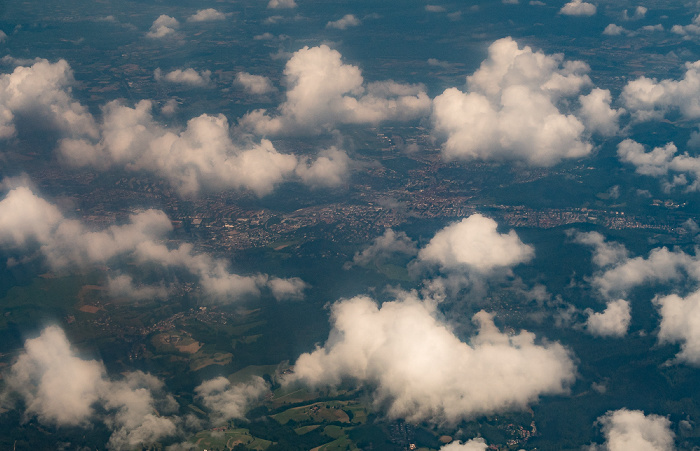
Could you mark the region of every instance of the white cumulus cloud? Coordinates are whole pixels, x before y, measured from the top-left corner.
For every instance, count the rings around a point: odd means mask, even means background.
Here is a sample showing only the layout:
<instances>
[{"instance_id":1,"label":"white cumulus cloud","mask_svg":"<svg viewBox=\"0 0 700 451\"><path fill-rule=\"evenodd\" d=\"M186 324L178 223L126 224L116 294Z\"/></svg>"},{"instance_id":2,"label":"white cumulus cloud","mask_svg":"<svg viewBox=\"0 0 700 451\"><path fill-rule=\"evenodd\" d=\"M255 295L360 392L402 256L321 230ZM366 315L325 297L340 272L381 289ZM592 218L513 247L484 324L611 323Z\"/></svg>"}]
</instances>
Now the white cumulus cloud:
<instances>
[{"instance_id":1,"label":"white cumulus cloud","mask_svg":"<svg viewBox=\"0 0 700 451\"><path fill-rule=\"evenodd\" d=\"M21 399L24 403L26 416L35 417L43 424L58 426L88 426L93 421L103 421L113 432L108 445L110 449L124 449L153 443L161 438L174 435L177 431L177 418L164 416L177 410L177 404L173 397L162 392L163 383L153 376L140 372L129 373L121 380L110 380L102 363L94 360L86 360L77 356L62 329L55 326L49 326L36 338L26 340L24 348L5 376L5 396ZM95 406L101 406L104 413L97 413Z\"/></svg>"},{"instance_id":2,"label":"white cumulus cloud","mask_svg":"<svg viewBox=\"0 0 700 451\"><path fill-rule=\"evenodd\" d=\"M678 361L682 361L694 366L700 366L700 291L696 291L685 297L674 294L654 298L654 304L658 307L661 320L658 338L661 343L681 343L681 350L676 357Z\"/></svg>"},{"instance_id":3,"label":"white cumulus cloud","mask_svg":"<svg viewBox=\"0 0 700 451\"><path fill-rule=\"evenodd\" d=\"M112 226L100 231L91 231L79 221L64 217L57 207L38 196L25 186L19 186L10 190L0 202L0 245L12 249L26 249L37 248L51 268L58 269L108 263L119 257L129 257L142 264L148 263L159 265L165 268L181 268L197 278L204 294L225 303L242 297L259 295L262 288L271 289L276 297L283 297L279 280L271 287L268 275L261 274L246 276L231 273L225 260L214 258L207 254L194 251L191 244L181 244L175 248L163 244L163 238L173 229L170 221L162 211L150 210L132 214L126 224ZM120 275L112 279L110 287L116 290L115 295L126 295L130 293L139 298L148 293L160 298L165 294L163 285L148 288L134 286L132 278L126 279ZM300 281L292 279L288 282L296 287L300 287ZM298 297L302 295L299 288L294 292L289 296Z\"/></svg>"},{"instance_id":4,"label":"white cumulus cloud","mask_svg":"<svg viewBox=\"0 0 700 451\"><path fill-rule=\"evenodd\" d=\"M586 310L588 317L585 325L588 332L593 335L604 337L621 337L626 334L630 324L631 318L631 308L629 302L622 299L610 301L603 312L596 313L589 309Z\"/></svg>"},{"instance_id":5,"label":"white cumulus cloud","mask_svg":"<svg viewBox=\"0 0 700 451\"><path fill-rule=\"evenodd\" d=\"M257 401L270 392L268 384L261 378L256 376L247 383L241 383L232 385L226 377L220 377L206 381L195 388L198 397L209 410L214 424L223 424L232 419L237 419L244 418L245 414L251 403Z\"/></svg>"},{"instance_id":6,"label":"white cumulus cloud","mask_svg":"<svg viewBox=\"0 0 700 451\"><path fill-rule=\"evenodd\" d=\"M595 15L597 9L595 5L590 3L584 2L581 0L572 0L571 2L567 3L560 9L559 13L563 15L574 16L590 16Z\"/></svg>"},{"instance_id":7,"label":"white cumulus cloud","mask_svg":"<svg viewBox=\"0 0 700 451\"><path fill-rule=\"evenodd\" d=\"M361 23L358 18L351 14L347 14L341 18L335 21L331 21L326 24L326 28L333 28L343 30L349 27L359 26Z\"/></svg>"},{"instance_id":8,"label":"white cumulus cloud","mask_svg":"<svg viewBox=\"0 0 700 451\"><path fill-rule=\"evenodd\" d=\"M487 451L488 445L483 438L475 438L463 443L458 441L453 442L448 444L441 447L439 451Z\"/></svg>"},{"instance_id":9,"label":"white cumulus cloud","mask_svg":"<svg viewBox=\"0 0 700 451\"><path fill-rule=\"evenodd\" d=\"M651 414L647 415L638 410L629 410L624 408L614 411L609 411L596 421L602 428L606 441L602 446L592 446L591 451L626 451L630 450L641 451L671 451L675 449L674 442L674 435L670 428L670 421L665 417Z\"/></svg>"},{"instance_id":10,"label":"white cumulus cloud","mask_svg":"<svg viewBox=\"0 0 700 451\"><path fill-rule=\"evenodd\" d=\"M142 100L133 109L114 100L104 107L100 131L101 139L97 142L84 139L64 139L58 148L65 162L78 167L90 166L105 169L115 166L120 166L133 171L147 170L167 179L181 194L194 194L203 189L248 189L261 196L271 193L278 184L294 178L300 160L295 155L279 153L268 139L246 148L241 148L233 142L227 119L222 115L213 116L204 114L190 120L184 130L165 126L152 119L152 102Z\"/></svg>"},{"instance_id":11,"label":"white cumulus cloud","mask_svg":"<svg viewBox=\"0 0 700 451\"><path fill-rule=\"evenodd\" d=\"M413 120L427 113L430 107L430 100L422 86L401 84L391 81L378 82L365 84L359 67L343 63L341 54L325 45L311 48L306 47L294 53L286 65L284 72L287 89L285 102L278 107L276 115L268 115L267 110L256 110L243 117L240 122L241 126L260 135L287 133L299 133L333 128L338 124L374 124L389 120Z\"/></svg>"},{"instance_id":12,"label":"white cumulus cloud","mask_svg":"<svg viewBox=\"0 0 700 451\"><path fill-rule=\"evenodd\" d=\"M270 0L267 6L268 9L283 9L287 8L288 9L297 7L295 0Z\"/></svg>"},{"instance_id":13,"label":"white cumulus cloud","mask_svg":"<svg viewBox=\"0 0 700 451\"><path fill-rule=\"evenodd\" d=\"M332 329L326 344L312 352L300 356L286 382L299 382L314 386L335 385L349 378L373 388L373 398L378 406L386 406L389 416L414 421L454 422L479 415L514 409L522 409L542 395L566 393L575 376L574 364L567 350L557 343L536 344L534 335L526 331L510 336L500 332L494 324L492 315L482 311L473 317L480 331L465 344L446 325L437 319L434 303L420 301L410 293L403 299L384 303L380 308L374 300L362 296L337 302L332 308Z\"/></svg>"},{"instance_id":14,"label":"white cumulus cloud","mask_svg":"<svg viewBox=\"0 0 700 451\"><path fill-rule=\"evenodd\" d=\"M264 76L256 75L245 72L238 72L235 79L235 83L243 88L248 94L261 95L276 91L269 79Z\"/></svg>"},{"instance_id":15,"label":"white cumulus cloud","mask_svg":"<svg viewBox=\"0 0 700 451\"><path fill-rule=\"evenodd\" d=\"M353 256L352 264L363 266L372 263L379 264L386 260L395 254L410 256L416 255L418 251L416 243L407 236L405 232L396 232L390 228L385 230L384 234L374 239L372 243L360 252L358 252Z\"/></svg>"},{"instance_id":16,"label":"white cumulus cloud","mask_svg":"<svg viewBox=\"0 0 700 451\"><path fill-rule=\"evenodd\" d=\"M498 233L497 228L497 223L493 220L478 214L475 214L458 222L451 224L437 232L427 245L419 251L418 258L422 262L439 265L441 269L449 271L469 269L483 274L501 268L509 268L521 263L531 260L534 256L534 247L524 244L513 230L507 233Z\"/></svg>"},{"instance_id":17,"label":"white cumulus cloud","mask_svg":"<svg viewBox=\"0 0 700 451\"><path fill-rule=\"evenodd\" d=\"M668 143L663 147L657 147L647 153L643 145L631 139L627 139L618 144L617 155L622 162L632 164L635 168L635 173L660 178L667 178L662 181L664 189L668 191L672 188L678 186L683 187L687 191L700 191L700 157L691 156L686 152L679 154L676 146L672 143Z\"/></svg>"},{"instance_id":18,"label":"white cumulus cloud","mask_svg":"<svg viewBox=\"0 0 700 451\"><path fill-rule=\"evenodd\" d=\"M97 131L95 123L89 111L72 97L71 90L74 80L73 73L68 63L63 59L53 63L43 59L39 59L29 66L18 66L11 73L0 75L0 138L6 138L16 135L16 119L21 116L28 122L34 121L34 126L44 126L44 122L66 135L83 135L91 137L96 136Z\"/></svg>"},{"instance_id":19,"label":"white cumulus cloud","mask_svg":"<svg viewBox=\"0 0 700 451\"><path fill-rule=\"evenodd\" d=\"M626 108L636 120L643 121L661 118L670 111L678 111L687 119L700 119L700 61L686 63L683 78L679 80L667 79L660 80L652 79L643 76L629 82L624 86L621 97Z\"/></svg>"},{"instance_id":20,"label":"white cumulus cloud","mask_svg":"<svg viewBox=\"0 0 700 451\"><path fill-rule=\"evenodd\" d=\"M541 52L535 52L529 47L520 48L512 38L503 38L489 46L489 56L475 73L468 77L468 92L451 87L433 100L432 120L435 134L445 140L441 150L446 159L522 160L536 166L550 166L566 158L580 158L589 154L593 148L586 138L584 123L573 114L559 111L560 98L576 95L591 82L587 74L589 67L581 61L564 61L562 55L546 55ZM588 108L584 107L584 112L592 109L603 110L607 99L598 93L598 97L586 97ZM613 124L607 128L593 122L597 129L615 128ZM616 117L606 111L608 122Z\"/></svg>"},{"instance_id":21,"label":"white cumulus cloud","mask_svg":"<svg viewBox=\"0 0 700 451\"><path fill-rule=\"evenodd\" d=\"M149 31L146 35L147 37L155 39L159 39L167 37L171 37L176 35L176 31L180 25L176 18L163 14L156 19L151 26Z\"/></svg>"},{"instance_id":22,"label":"white cumulus cloud","mask_svg":"<svg viewBox=\"0 0 700 451\"><path fill-rule=\"evenodd\" d=\"M197 13L187 18L187 20L191 22L196 22L219 21L227 19L227 15L213 8L208 8L206 9L198 10Z\"/></svg>"},{"instance_id":23,"label":"white cumulus cloud","mask_svg":"<svg viewBox=\"0 0 700 451\"><path fill-rule=\"evenodd\" d=\"M160 68L157 68L154 72L154 78L158 81L166 81L172 83L201 87L209 85L211 81L211 71L207 70L199 72L191 68L181 69L177 69L164 74Z\"/></svg>"}]
</instances>

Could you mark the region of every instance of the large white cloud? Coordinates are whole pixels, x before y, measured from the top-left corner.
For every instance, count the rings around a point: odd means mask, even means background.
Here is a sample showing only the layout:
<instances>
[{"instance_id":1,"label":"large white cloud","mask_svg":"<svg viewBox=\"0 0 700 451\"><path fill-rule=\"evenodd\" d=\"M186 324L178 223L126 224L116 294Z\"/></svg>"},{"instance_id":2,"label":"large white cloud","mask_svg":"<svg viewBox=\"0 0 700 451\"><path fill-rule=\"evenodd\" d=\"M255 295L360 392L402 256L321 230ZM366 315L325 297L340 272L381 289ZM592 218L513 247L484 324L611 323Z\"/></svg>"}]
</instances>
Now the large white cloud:
<instances>
[{"instance_id":1,"label":"large white cloud","mask_svg":"<svg viewBox=\"0 0 700 451\"><path fill-rule=\"evenodd\" d=\"M197 278L204 294L220 301L230 301L252 295L259 295L262 288L270 288L274 296L280 299L300 297L304 289L295 278L289 282L298 289L284 290L278 281L271 285L270 278L263 274L243 276L230 272L228 263L204 253L195 252L191 244L182 244L173 248L161 242L172 229L170 221L162 211L150 210L132 214L126 224L111 227L98 231L91 231L79 221L66 218L54 205L39 197L24 185L10 190L0 202L0 246L17 249L36 247L45 258L48 265L55 269L108 263L119 256L133 259L138 263L151 263L167 268L181 268ZM163 296L163 286L135 288L131 279L123 279L121 274L109 285L120 295L131 293L138 298L149 292L158 297Z\"/></svg>"},{"instance_id":2,"label":"large white cloud","mask_svg":"<svg viewBox=\"0 0 700 451\"><path fill-rule=\"evenodd\" d=\"M647 152L642 144L630 139L626 139L619 144L617 152L619 159L634 166L637 173L658 178L667 178L661 181L665 190L669 190L676 186L684 187L686 191L700 191L700 157L693 157L686 152L678 155L678 148L672 143L668 143L663 147L657 147Z\"/></svg>"},{"instance_id":3,"label":"large white cloud","mask_svg":"<svg viewBox=\"0 0 700 451\"><path fill-rule=\"evenodd\" d=\"M26 416L35 417L43 424L58 426L88 426L92 421L102 420L113 432L107 447L114 449L131 449L139 445L152 443L163 437L174 435L177 431L177 418L161 416L176 411L177 405L173 397L162 392L163 384L156 377L139 372L126 374L123 380L113 381L108 378L101 362L80 358L72 348L63 331L55 326L49 326L42 331L39 337L27 340L21 353L5 376L5 397L20 398L24 403ZM106 413L98 415L94 406L101 406Z\"/></svg>"},{"instance_id":4,"label":"large white cloud","mask_svg":"<svg viewBox=\"0 0 700 451\"><path fill-rule=\"evenodd\" d=\"M531 260L534 256L534 250L532 246L524 244L513 230L506 234L498 233L496 221L479 214L475 214L456 223L451 224L440 230L418 254L418 260L430 264L438 264L442 270L472 270L482 273L486 273L501 268L509 268L521 263Z\"/></svg>"},{"instance_id":5,"label":"large white cloud","mask_svg":"<svg viewBox=\"0 0 700 451\"><path fill-rule=\"evenodd\" d=\"M447 326L436 318L435 303L419 301L413 294L405 294L403 299L385 303L380 307L372 299L362 296L337 302L332 308L332 329L325 345L300 356L286 382L300 382L314 386L335 385L348 378L373 388L376 405L386 407L389 416L415 421L457 422L461 419L512 409L522 409L542 395L566 393L575 376L574 364L567 350L557 343L536 344L534 335L526 331L510 336L500 332L493 323L492 315L482 311L473 317L480 331L465 344Z\"/></svg>"},{"instance_id":6,"label":"large white cloud","mask_svg":"<svg viewBox=\"0 0 700 451\"><path fill-rule=\"evenodd\" d=\"M601 425L606 441L602 446L592 446L591 450L606 451L671 451L675 449L674 442L674 435L670 428L670 422L667 418L657 415L645 415L643 411L623 409L609 411L603 416L597 419L597 423Z\"/></svg>"},{"instance_id":7,"label":"large white cloud","mask_svg":"<svg viewBox=\"0 0 700 451\"><path fill-rule=\"evenodd\" d=\"M641 121L662 118L668 111L679 111L686 119L695 119L700 118L700 61L685 63L686 72L681 80L666 79L659 81L645 77L641 77L627 83L622 91L621 98L625 106L635 119Z\"/></svg>"},{"instance_id":8,"label":"large white cloud","mask_svg":"<svg viewBox=\"0 0 700 451\"><path fill-rule=\"evenodd\" d=\"M260 135L298 132L332 128L339 124L374 124L388 120L411 120L426 114L430 107L430 101L422 86L401 84L391 81L376 82L365 84L359 67L343 63L341 54L325 45L315 47L306 47L294 53L286 65L284 72L287 87L286 100L278 109L277 114L271 116L264 110L256 110L241 118L241 126Z\"/></svg>"},{"instance_id":9,"label":"large white cloud","mask_svg":"<svg viewBox=\"0 0 700 451\"><path fill-rule=\"evenodd\" d=\"M434 132L445 140L441 150L447 159L522 160L532 165L550 166L566 158L579 158L589 154L593 147L587 140L584 122L573 114L559 111L560 99L578 94L582 88L592 84L588 76L589 67L581 61L564 61L562 55L546 55L541 52L535 52L529 47L520 48L512 38L505 38L494 42L489 48L489 56L475 73L467 78L468 92L451 87L434 99L432 117ZM611 111L604 90L601 94L597 92L582 98L583 119L597 131L609 132L617 127L617 112ZM604 115L593 119L590 114L603 111Z\"/></svg>"},{"instance_id":10,"label":"large white cloud","mask_svg":"<svg viewBox=\"0 0 700 451\"><path fill-rule=\"evenodd\" d=\"M65 139L60 142L59 151L66 162L76 166L91 166L104 169L114 166L120 166L133 171L145 170L153 172L167 180L183 194L195 194L201 189L248 189L260 196L268 194L281 182L297 178L297 169L307 176L300 179L312 185L320 184L330 186L333 180L341 180L338 174L347 168L347 156L341 151L334 152L335 158L329 164L327 155L322 155L323 161L313 174L306 172L307 164L293 155L279 153L269 140L262 139L259 143L242 148L233 142L227 120L223 115L213 116L204 114L188 121L186 129L169 128L155 121L151 113L152 105L151 101L140 101L133 109L114 100L104 107L99 141L84 139Z\"/></svg>"},{"instance_id":11,"label":"large white cloud","mask_svg":"<svg viewBox=\"0 0 700 451\"><path fill-rule=\"evenodd\" d=\"M29 66L20 66L15 68L12 73L0 75L0 138L12 137L16 132L15 123L18 115L23 116L29 121L47 122L53 127L68 135L85 135L91 137L97 136L97 129L93 119L87 109L71 96L71 86L75 83L72 70L65 60L60 60L55 63L40 59Z\"/></svg>"}]
</instances>

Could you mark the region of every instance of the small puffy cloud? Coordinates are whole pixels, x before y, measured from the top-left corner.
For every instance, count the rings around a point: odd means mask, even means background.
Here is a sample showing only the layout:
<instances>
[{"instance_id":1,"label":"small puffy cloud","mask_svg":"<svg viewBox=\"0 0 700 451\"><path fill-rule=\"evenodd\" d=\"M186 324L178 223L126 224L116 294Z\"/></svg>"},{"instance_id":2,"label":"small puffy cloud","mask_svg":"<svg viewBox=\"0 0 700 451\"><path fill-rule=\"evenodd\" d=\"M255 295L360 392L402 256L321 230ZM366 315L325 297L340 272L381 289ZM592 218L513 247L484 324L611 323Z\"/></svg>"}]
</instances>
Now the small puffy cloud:
<instances>
[{"instance_id":1,"label":"small puffy cloud","mask_svg":"<svg viewBox=\"0 0 700 451\"><path fill-rule=\"evenodd\" d=\"M647 258L641 257L629 258L594 276L591 282L593 286L599 290L604 297L623 296L631 289L646 283L661 283L681 280L686 276L696 281L700 281L700 263L698 258L681 251L669 251L666 247L651 249Z\"/></svg>"},{"instance_id":2,"label":"small puffy cloud","mask_svg":"<svg viewBox=\"0 0 700 451\"><path fill-rule=\"evenodd\" d=\"M343 30L349 27L359 26L361 23L358 18L351 14L347 14L341 18L335 21L331 21L326 24L326 28L333 28Z\"/></svg>"},{"instance_id":3,"label":"small puffy cloud","mask_svg":"<svg viewBox=\"0 0 700 451\"><path fill-rule=\"evenodd\" d=\"M177 110L179 105L176 99L169 99L161 108L161 114L165 115L166 116L170 116L174 114Z\"/></svg>"},{"instance_id":4,"label":"small puffy cloud","mask_svg":"<svg viewBox=\"0 0 700 451\"><path fill-rule=\"evenodd\" d=\"M274 39L274 35L268 32L266 32L259 35L254 36L253 39L256 40L270 40Z\"/></svg>"},{"instance_id":5,"label":"small puffy cloud","mask_svg":"<svg viewBox=\"0 0 700 451\"><path fill-rule=\"evenodd\" d=\"M674 294L655 298L654 303L658 308L661 320L658 338L660 343L681 343L681 351L676 355L677 360L695 366L700 366L700 291L696 291L685 297Z\"/></svg>"},{"instance_id":6,"label":"small puffy cloud","mask_svg":"<svg viewBox=\"0 0 700 451\"><path fill-rule=\"evenodd\" d=\"M166 15L161 15L155 20L151 26L149 32L145 35L150 38L157 39L174 36L180 24L176 19L170 16Z\"/></svg>"},{"instance_id":7,"label":"small puffy cloud","mask_svg":"<svg viewBox=\"0 0 700 451\"><path fill-rule=\"evenodd\" d=\"M376 82L365 84L359 67L343 63L341 54L325 45L311 48L306 47L294 53L286 65L284 72L287 89L285 102L279 106L277 115L271 116L264 110L256 110L243 117L240 122L241 127L260 135L288 133L301 133L333 128L338 124L374 124L389 120L412 120L423 116L430 109L430 101L423 86L402 84L391 81Z\"/></svg>"},{"instance_id":8,"label":"small puffy cloud","mask_svg":"<svg viewBox=\"0 0 700 451\"><path fill-rule=\"evenodd\" d=\"M613 136L619 132L619 117L624 113L624 109L618 110L611 108L612 97L610 91L594 88L589 94L580 96L578 101L581 105L579 112L579 116L588 130L599 133L604 136Z\"/></svg>"},{"instance_id":9,"label":"small puffy cloud","mask_svg":"<svg viewBox=\"0 0 700 451\"><path fill-rule=\"evenodd\" d=\"M621 263L628 259L629 253L623 244L606 242L604 235L597 232L568 232L569 236L573 236L574 242L590 246L594 248L593 263L599 267L607 267Z\"/></svg>"},{"instance_id":10,"label":"small puffy cloud","mask_svg":"<svg viewBox=\"0 0 700 451\"><path fill-rule=\"evenodd\" d=\"M560 9L559 14L571 16L591 16L595 15L597 9L595 5L590 3L584 2L581 0L573 0L566 4Z\"/></svg>"},{"instance_id":11,"label":"small puffy cloud","mask_svg":"<svg viewBox=\"0 0 700 451\"><path fill-rule=\"evenodd\" d=\"M642 6L637 6L634 11L632 15L630 17L628 10L626 9L624 10L622 15L622 19L626 21L643 19L645 17L648 10L646 7Z\"/></svg>"},{"instance_id":12,"label":"small puffy cloud","mask_svg":"<svg viewBox=\"0 0 700 451\"><path fill-rule=\"evenodd\" d=\"M0 30L0 43L6 41L8 36L7 35L4 31Z\"/></svg>"},{"instance_id":13,"label":"small puffy cloud","mask_svg":"<svg viewBox=\"0 0 700 451\"><path fill-rule=\"evenodd\" d=\"M621 98L626 108L636 120L641 121L651 120L660 118L670 111L679 111L685 119L700 119L700 78L700 61L685 64L686 72L681 80L666 79L659 81L645 77L641 77L626 84L622 91Z\"/></svg>"},{"instance_id":14,"label":"small puffy cloud","mask_svg":"<svg viewBox=\"0 0 700 451\"><path fill-rule=\"evenodd\" d=\"M390 258L393 254L399 254L409 256L415 256L418 252L416 243L407 236L405 232L396 232L390 228L385 230L383 235L374 239L370 246L361 251L356 253L353 258L352 264L362 266L372 263L379 264Z\"/></svg>"},{"instance_id":15,"label":"small puffy cloud","mask_svg":"<svg viewBox=\"0 0 700 451\"><path fill-rule=\"evenodd\" d=\"M670 421L665 417L651 414L647 415L638 410L629 410L624 408L614 411L609 411L596 422L601 426L605 437L605 443L601 446L592 445L591 450L604 451L626 451L630 450L647 451L671 451L675 450L674 441L674 434L670 429Z\"/></svg>"},{"instance_id":16,"label":"small puffy cloud","mask_svg":"<svg viewBox=\"0 0 700 451\"><path fill-rule=\"evenodd\" d=\"M220 377L206 381L195 388L196 395L210 411L212 421L216 424L223 424L232 419L239 419L244 418L246 412L252 403L259 400L270 392L269 385L261 378L256 376L248 382L233 385L224 377Z\"/></svg>"},{"instance_id":17,"label":"small puffy cloud","mask_svg":"<svg viewBox=\"0 0 700 451\"><path fill-rule=\"evenodd\" d=\"M199 10L198 9L197 13L187 18L187 20L191 22L198 22L217 21L226 20L227 15L215 9L211 8Z\"/></svg>"},{"instance_id":18,"label":"small puffy cloud","mask_svg":"<svg viewBox=\"0 0 700 451\"><path fill-rule=\"evenodd\" d=\"M457 441L450 443L441 447L439 451L485 451L488 449L488 445L483 438L476 438L468 441L464 443Z\"/></svg>"},{"instance_id":19,"label":"small puffy cloud","mask_svg":"<svg viewBox=\"0 0 700 451\"><path fill-rule=\"evenodd\" d=\"M259 75L255 75L245 72L238 72L235 79L235 83L243 88L248 94L261 95L275 91L275 89L270 81L267 77Z\"/></svg>"},{"instance_id":20,"label":"small puffy cloud","mask_svg":"<svg viewBox=\"0 0 700 451\"><path fill-rule=\"evenodd\" d=\"M640 28L639 27L639 31L650 32L656 32L656 31L660 32L664 31L664 28L662 24L658 24L654 25L647 25Z\"/></svg>"},{"instance_id":21,"label":"small puffy cloud","mask_svg":"<svg viewBox=\"0 0 700 451\"><path fill-rule=\"evenodd\" d=\"M585 125L576 116L559 110L560 98L577 94L591 83L587 74L589 67L580 61L564 61L562 55L546 55L541 52L534 52L528 47L520 48L512 38L504 38L493 43L489 48L489 56L475 73L468 77L468 93L451 87L434 99L432 117L435 135L445 139L441 152L446 159L523 160L535 166L550 166L566 158L579 158L590 154L592 146L585 138ZM596 106L602 102L590 99Z\"/></svg>"},{"instance_id":22,"label":"small puffy cloud","mask_svg":"<svg viewBox=\"0 0 700 451\"><path fill-rule=\"evenodd\" d=\"M506 234L498 233L497 228L497 223L493 220L478 214L475 214L458 222L451 224L437 232L427 245L421 249L418 255L419 260L426 263L439 265L441 269L449 271L469 269L481 273L487 273L500 268L509 268L521 263L531 260L534 256L534 250L532 246L524 244L513 230Z\"/></svg>"},{"instance_id":23,"label":"small puffy cloud","mask_svg":"<svg viewBox=\"0 0 700 451\"><path fill-rule=\"evenodd\" d=\"M623 27L622 27L612 23L607 26L606 27L603 32L603 35L612 36L618 36L623 34L627 34L630 32L627 30Z\"/></svg>"},{"instance_id":24,"label":"small puffy cloud","mask_svg":"<svg viewBox=\"0 0 700 451\"><path fill-rule=\"evenodd\" d=\"M462 419L513 409L522 409L542 395L566 393L575 376L574 364L568 352L559 343L536 344L534 335L526 331L510 336L500 332L494 324L492 315L482 311L473 316L480 331L466 343L459 340L447 326L436 318L435 303L422 301L407 293L405 299L383 303L381 307L369 297L358 297L338 302L331 307L332 329L326 345L299 357L292 373L285 379L286 383L297 382L315 386L337 385L343 380L349 379L371 387L376 405L387 407L389 418L404 418L408 421L456 422Z\"/></svg>"},{"instance_id":25,"label":"small puffy cloud","mask_svg":"<svg viewBox=\"0 0 700 451\"><path fill-rule=\"evenodd\" d=\"M52 269L58 269L106 264L119 257L129 257L142 264L153 264L168 268L180 268L197 278L204 295L223 302L231 302L243 297L259 295L262 287L272 288L268 283L268 276L261 274L249 276L240 276L229 271L227 262L193 250L190 244L182 244L174 248L161 243L166 234L172 230L171 222L161 210L149 210L131 215L127 224L112 226L100 231L91 231L79 221L65 218L56 206L35 195L28 187L20 186L10 190L0 202L0 245L13 249L37 248ZM163 287L136 287L130 278L117 277L112 280L110 288L123 295L131 293L138 298L149 292L155 296L162 296ZM291 283L298 286L299 282L292 278Z\"/></svg>"},{"instance_id":26,"label":"small puffy cloud","mask_svg":"<svg viewBox=\"0 0 700 451\"><path fill-rule=\"evenodd\" d=\"M682 186L688 191L700 191L700 157L693 157L687 153L677 154L678 149L673 143L669 143L662 147L657 147L647 153L643 145L627 138L619 144L617 153L621 162L632 164L635 168L635 173L660 178L674 176L670 179L663 182L664 187L667 191L676 186Z\"/></svg>"},{"instance_id":27,"label":"small puffy cloud","mask_svg":"<svg viewBox=\"0 0 700 451\"><path fill-rule=\"evenodd\" d=\"M122 274L108 278L107 289L109 293L112 297L123 298L139 301L140 300L167 299L171 292L164 284L153 286L142 285L134 283L132 276Z\"/></svg>"},{"instance_id":28,"label":"small puffy cloud","mask_svg":"<svg viewBox=\"0 0 700 451\"><path fill-rule=\"evenodd\" d=\"M86 108L74 99L71 94L71 87L74 83L73 73L68 63L63 59L51 64L48 60L39 59L28 63L32 66L20 66L15 68L12 73L0 75L0 138L6 138L16 135L16 122L18 115L39 124L47 123L62 134L95 137L97 131L92 116Z\"/></svg>"},{"instance_id":29,"label":"small puffy cloud","mask_svg":"<svg viewBox=\"0 0 700 451\"><path fill-rule=\"evenodd\" d=\"M691 24L687 25L672 25L671 32L682 36L686 39L689 39L693 36L700 35L700 15L696 15L692 20Z\"/></svg>"},{"instance_id":30,"label":"small puffy cloud","mask_svg":"<svg viewBox=\"0 0 700 451\"><path fill-rule=\"evenodd\" d=\"M211 81L211 71L207 70L199 72L191 68L184 69L177 69L165 74L158 67L154 72L154 78L158 81L164 81L172 83L188 85L197 87L201 87L209 85Z\"/></svg>"},{"instance_id":31,"label":"small puffy cloud","mask_svg":"<svg viewBox=\"0 0 700 451\"><path fill-rule=\"evenodd\" d=\"M300 278L291 278L285 279L272 277L268 281L268 285L271 292L277 301L290 300L299 300L304 298L304 291L309 288L309 285Z\"/></svg>"},{"instance_id":32,"label":"small puffy cloud","mask_svg":"<svg viewBox=\"0 0 700 451\"><path fill-rule=\"evenodd\" d=\"M109 449L125 449L153 443L164 437L171 436L177 433L177 418L160 416L177 410L177 404L173 397L164 393L162 382L153 376L140 372L126 374L123 380L113 381L108 378L103 363L93 360L84 360L76 355L62 329L49 325L37 338L26 340L23 350L5 376L5 396L22 399L27 417L36 417L41 423L56 426L88 426L93 420L103 421L113 432L107 445ZM97 413L95 406L100 406L103 413Z\"/></svg>"},{"instance_id":33,"label":"small puffy cloud","mask_svg":"<svg viewBox=\"0 0 700 451\"><path fill-rule=\"evenodd\" d=\"M599 313L594 312L590 309L587 309L588 318L585 325L588 332L593 335L604 337L623 337L627 332L631 320L630 305L628 301L620 299L618 300L609 302L605 310Z\"/></svg>"},{"instance_id":34,"label":"small puffy cloud","mask_svg":"<svg viewBox=\"0 0 700 451\"><path fill-rule=\"evenodd\" d=\"M300 162L296 169L296 173L303 182L307 185L314 188L331 187L339 186L345 182L349 174L349 169L351 165L351 161L346 152L335 147L320 151L318 155L314 161Z\"/></svg>"},{"instance_id":35,"label":"small puffy cloud","mask_svg":"<svg viewBox=\"0 0 700 451\"><path fill-rule=\"evenodd\" d=\"M297 7L295 0L270 0L267 6L268 9L288 9Z\"/></svg>"},{"instance_id":36,"label":"small puffy cloud","mask_svg":"<svg viewBox=\"0 0 700 451\"><path fill-rule=\"evenodd\" d=\"M428 12L436 12L434 13L440 12L444 12L447 10L442 6L438 5L434 5L428 4L430 5L426 5L424 9Z\"/></svg>"}]
</instances>

